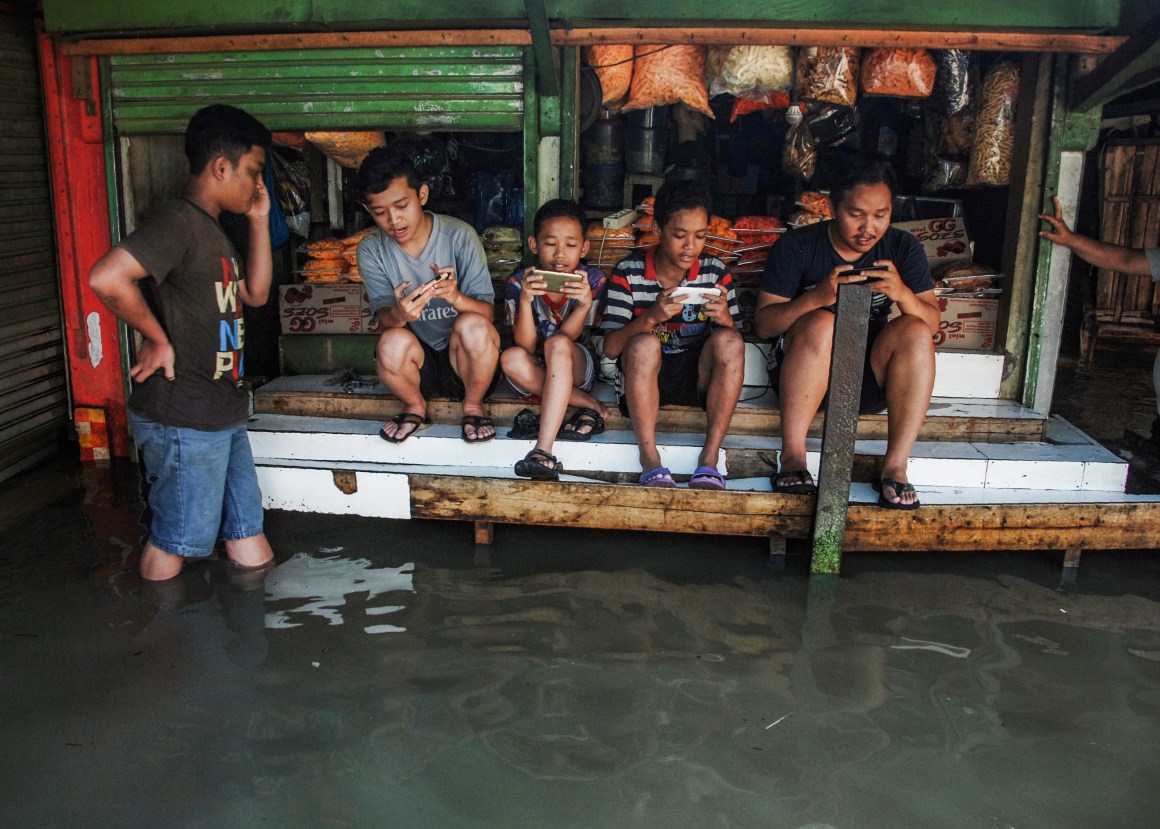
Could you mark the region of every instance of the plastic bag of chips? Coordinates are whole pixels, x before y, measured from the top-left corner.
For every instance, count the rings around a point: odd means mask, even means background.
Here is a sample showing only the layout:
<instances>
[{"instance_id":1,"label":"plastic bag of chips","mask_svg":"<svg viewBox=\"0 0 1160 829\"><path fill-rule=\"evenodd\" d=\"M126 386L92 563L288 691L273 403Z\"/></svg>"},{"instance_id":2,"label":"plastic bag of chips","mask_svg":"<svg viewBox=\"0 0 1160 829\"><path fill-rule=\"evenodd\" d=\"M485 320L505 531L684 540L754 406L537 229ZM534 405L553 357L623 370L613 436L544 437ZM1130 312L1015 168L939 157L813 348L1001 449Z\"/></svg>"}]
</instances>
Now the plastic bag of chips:
<instances>
[{"instance_id":1,"label":"plastic bag of chips","mask_svg":"<svg viewBox=\"0 0 1160 829\"><path fill-rule=\"evenodd\" d=\"M628 100L622 109L632 110L679 103L713 117L705 84L705 47L681 44L659 47L654 45L636 46L633 74Z\"/></svg>"}]
</instances>

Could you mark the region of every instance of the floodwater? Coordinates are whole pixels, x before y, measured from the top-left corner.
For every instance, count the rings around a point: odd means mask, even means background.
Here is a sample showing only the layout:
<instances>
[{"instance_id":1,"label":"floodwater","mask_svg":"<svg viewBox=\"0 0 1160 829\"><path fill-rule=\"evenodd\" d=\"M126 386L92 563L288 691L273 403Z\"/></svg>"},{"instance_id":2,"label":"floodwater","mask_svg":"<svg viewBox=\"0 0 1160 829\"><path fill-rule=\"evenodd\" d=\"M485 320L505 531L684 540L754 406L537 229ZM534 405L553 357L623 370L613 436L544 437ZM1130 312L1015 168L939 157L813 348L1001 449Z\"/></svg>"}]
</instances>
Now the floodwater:
<instances>
[{"instance_id":1,"label":"floodwater","mask_svg":"<svg viewBox=\"0 0 1160 829\"><path fill-rule=\"evenodd\" d=\"M1156 827L1160 773L1160 562L1149 553L1086 554L1075 586L1061 586L1059 554L847 555L841 579L806 578L799 563L771 571L761 541L498 526L492 548L475 548L469 525L269 513L267 528L280 564L265 577L231 575L219 562L193 566L169 585L145 585L132 573L142 534L134 468L83 469L63 465L0 486L0 827L812 827L1117 827Z\"/></svg>"}]
</instances>

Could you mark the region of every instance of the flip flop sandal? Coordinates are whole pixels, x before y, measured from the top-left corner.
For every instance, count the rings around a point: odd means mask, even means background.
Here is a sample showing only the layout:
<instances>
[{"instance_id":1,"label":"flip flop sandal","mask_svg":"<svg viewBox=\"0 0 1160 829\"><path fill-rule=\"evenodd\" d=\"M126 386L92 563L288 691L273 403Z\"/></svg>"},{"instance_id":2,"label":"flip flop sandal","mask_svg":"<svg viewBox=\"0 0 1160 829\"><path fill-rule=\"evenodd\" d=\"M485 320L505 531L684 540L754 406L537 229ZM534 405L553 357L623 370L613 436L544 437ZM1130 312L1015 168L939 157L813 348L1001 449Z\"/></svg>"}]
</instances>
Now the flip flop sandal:
<instances>
[{"instance_id":1,"label":"flip flop sandal","mask_svg":"<svg viewBox=\"0 0 1160 829\"><path fill-rule=\"evenodd\" d=\"M512 429L507 433L507 438L518 439L528 439L538 437L540 421L540 416L527 407L519 411L513 420Z\"/></svg>"},{"instance_id":2,"label":"flip flop sandal","mask_svg":"<svg viewBox=\"0 0 1160 829\"><path fill-rule=\"evenodd\" d=\"M664 467L658 467L641 474L638 481L640 485L648 487L663 488L675 488L676 484L669 469Z\"/></svg>"},{"instance_id":3,"label":"flip flop sandal","mask_svg":"<svg viewBox=\"0 0 1160 829\"><path fill-rule=\"evenodd\" d=\"M605 430L605 423L603 417L596 411L587 407L580 407L558 432L557 439L566 441L581 442L589 440L594 435L602 434ZM583 427L588 427L587 431L581 431Z\"/></svg>"},{"instance_id":4,"label":"flip flop sandal","mask_svg":"<svg viewBox=\"0 0 1160 829\"><path fill-rule=\"evenodd\" d=\"M773 478L773 492L793 494L816 494L818 490L809 471L805 469L798 470L786 470L777 472ZM780 482L796 478L797 483L784 484Z\"/></svg>"},{"instance_id":5,"label":"flip flop sandal","mask_svg":"<svg viewBox=\"0 0 1160 829\"><path fill-rule=\"evenodd\" d=\"M528 452L526 456L515 464L514 470L517 475L535 480L546 480L557 481L563 469L562 465L556 457L543 450L537 448ZM545 462L551 462L551 467Z\"/></svg>"},{"instance_id":6,"label":"flip flop sandal","mask_svg":"<svg viewBox=\"0 0 1160 829\"><path fill-rule=\"evenodd\" d=\"M464 415L461 421L461 436L462 440L468 443L480 443L487 442L495 438L496 435L492 421L489 417L480 415ZM493 433L484 437L478 437L480 429L486 426L493 426ZM474 428L476 436L472 437L467 434L467 427L470 426Z\"/></svg>"},{"instance_id":7,"label":"flip flop sandal","mask_svg":"<svg viewBox=\"0 0 1160 829\"><path fill-rule=\"evenodd\" d=\"M726 483L725 479L715 468L707 466L699 466L690 478L689 483L689 488L693 489L722 491L726 489Z\"/></svg>"},{"instance_id":8,"label":"flip flop sandal","mask_svg":"<svg viewBox=\"0 0 1160 829\"><path fill-rule=\"evenodd\" d=\"M400 437L398 429L394 435L387 435L385 427L380 429L379 436L385 441L397 444L404 441L413 434L426 428L431 422L429 418L412 412L400 412L391 419L392 423L401 428L407 425L414 425L411 429L405 432Z\"/></svg>"},{"instance_id":9,"label":"flip flop sandal","mask_svg":"<svg viewBox=\"0 0 1160 829\"><path fill-rule=\"evenodd\" d=\"M914 492L915 488L910 483L897 481L893 479L884 477L872 486L879 496L877 504L880 508L899 510L915 510L922 504L917 500L912 503L895 503L888 500L884 493L884 487L891 487L900 498L905 492Z\"/></svg>"}]
</instances>

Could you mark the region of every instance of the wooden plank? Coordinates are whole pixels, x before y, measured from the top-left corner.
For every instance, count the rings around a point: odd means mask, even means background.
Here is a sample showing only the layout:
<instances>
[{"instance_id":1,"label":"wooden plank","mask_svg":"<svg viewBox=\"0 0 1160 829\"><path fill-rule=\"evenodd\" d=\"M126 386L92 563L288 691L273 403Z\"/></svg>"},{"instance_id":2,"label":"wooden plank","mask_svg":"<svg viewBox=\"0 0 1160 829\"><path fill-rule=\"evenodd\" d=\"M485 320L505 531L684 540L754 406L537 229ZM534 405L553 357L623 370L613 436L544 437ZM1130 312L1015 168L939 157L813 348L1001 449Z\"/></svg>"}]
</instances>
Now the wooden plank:
<instances>
[{"instance_id":1,"label":"wooden plank","mask_svg":"<svg viewBox=\"0 0 1160 829\"><path fill-rule=\"evenodd\" d=\"M256 413L386 420L402 410L398 400L387 395L334 392L272 391L260 387L255 393L255 409ZM1033 440L1042 440L1046 420L1025 418L989 417L970 418L928 417L920 432L919 440L982 442ZM775 435L781 432L780 412L776 409L744 407L736 410L729 431L733 435ZM686 407L661 407L657 427L659 432L705 433L705 415L702 410ZM859 417L858 439L863 440L884 440L887 436L887 420L885 414L868 414ZM517 412L528 404L514 400L491 400L487 404L490 414L503 430L509 427ZM432 399L429 403L428 415L437 423L459 423L460 404L445 400ZM609 430L631 430L631 423L612 406L605 423ZM824 415L820 414L812 421L809 435L816 438L821 436Z\"/></svg>"},{"instance_id":2,"label":"wooden plank","mask_svg":"<svg viewBox=\"0 0 1160 829\"><path fill-rule=\"evenodd\" d=\"M581 503L574 484L411 474L411 517L420 518L739 536L804 538L809 531L814 497L752 492L719 493L681 489L660 491L643 487L585 484ZM1160 539L1160 502L1047 504L925 505L915 511L885 510L873 505L851 504L848 509L843 552L930 551L1157 549Z\"/></svg>"},{"instance_id":3,"label":"wooden plank","mask_svg":"<svg viewBox=\"0 0 1160 829\"><path fill-rule=\"evenodd\" d=\"M1099 549L1156 549L1160 541L1160 503L1070 503L1066 504L945 506L925 505L913 512L887 511L874 506L850 505L844 552L861 551L946 551Z\"/></svg>"},{"instance_id":4,"label":"wooden plank","mask_svg":"<svg viewBox=\"0 0 1160 829\"><path fill-rule=\"evenodd\" d=\"M687 43L729 45L735 44L927 48L935 43L941 48L976 50L1110 54L1128 39L1121 36L1058 32L976 32L925 30L771 27L650 27L558 28L549 31L553 47L625 43L656 44ZM447 29L431 30L368 31L149 38L104 38L61 43L62 55L90 55L96 56L368 47L491 45L532 46L532 37L529 29Z\"/></svg>"},{"instance_id":5,"label":"wooden plank","mask_svg":"<svg viewBox=\"0 0 1160 829\"><path fill-rule=\"evenodd\" d=\"M824 419L818 492L811 541L811 573L837 574L840 569L843 534L845 524L859 415L859 406L871 301L871 290L868 283L840 285L835 317L829 383L829 403Z\"/></svg>"},{"instance_id":6,"label":"wooden plank","mask_svg":"<svg viewBox=\"0 0 1160 829\"><path fill-rule=\"evenodd\" d=\"M766 493L697 491L682 488L665 490L635 486L585 483L582 490L568 483L486 478L462 478L414 473L410 476L412 517L606 529L624 529L721 535L806 537L812 517L814 497Z\"/></svg>"}]
</instances>

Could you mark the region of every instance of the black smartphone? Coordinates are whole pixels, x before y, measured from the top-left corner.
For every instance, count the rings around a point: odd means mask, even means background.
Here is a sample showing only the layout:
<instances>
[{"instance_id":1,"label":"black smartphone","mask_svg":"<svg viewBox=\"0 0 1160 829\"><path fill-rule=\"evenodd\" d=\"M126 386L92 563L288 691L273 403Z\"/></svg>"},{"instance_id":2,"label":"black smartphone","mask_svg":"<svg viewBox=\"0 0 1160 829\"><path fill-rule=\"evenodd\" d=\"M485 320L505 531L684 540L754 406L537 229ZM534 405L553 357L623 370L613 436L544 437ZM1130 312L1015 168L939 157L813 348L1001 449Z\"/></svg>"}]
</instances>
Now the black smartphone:
<instances>
[{"instance_id":1,"label":"black smartphone","mask_svg":"<svg viewBox=\"0 0 1160 829\"><path fill-rule=\"evenodd\" d=\"M889 269L887 265L873 265L855 268L839 272L837 276L868 275L865 281L869 282L876 281L880 281L882 277L871 275L871 272L880 271L884 271Z\"/></svg>"}]
</instances>

